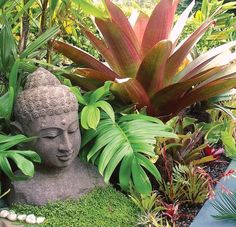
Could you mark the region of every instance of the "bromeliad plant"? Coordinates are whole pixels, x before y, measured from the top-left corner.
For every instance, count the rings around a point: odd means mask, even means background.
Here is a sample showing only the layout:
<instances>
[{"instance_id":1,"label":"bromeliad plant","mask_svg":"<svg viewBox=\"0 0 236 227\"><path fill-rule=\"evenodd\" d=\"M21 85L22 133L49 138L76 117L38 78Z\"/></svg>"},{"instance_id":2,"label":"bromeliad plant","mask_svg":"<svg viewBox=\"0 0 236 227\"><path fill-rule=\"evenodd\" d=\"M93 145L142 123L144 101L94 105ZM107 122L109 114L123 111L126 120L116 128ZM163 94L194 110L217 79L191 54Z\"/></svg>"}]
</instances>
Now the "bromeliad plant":
<instances>
[{"instance_id":1,"label":"bromeliad plant","mask_svg":"<svg viewBox=\"0 0 236 227\"><path fill-rule=\"evenodd\" d=\"M74 74L69 77L76 81L86 81L88 85L100 82L100 84L109 80L114 82L111 89L123 102L133 102L138 108L147 107L148 114L156 116L164 116L168 118L175 115L184 108L198 101L204 100L222 93L236 86L235 70L236 72L236 64L231 63L236 57L231 50L236 44L236 42L231 42L215 48L203 54L188 64L187 66L183 64L194 46L204 34L208 28L214 25L214 20L211 18L202 23L200 27L187 38L181 42L179 41L182 31L195 2L193 1L182 14L174 25L174 18L178 0L161 0L154 10L150 17L142 13L137 18L132 27L129 21L121 10L109 0L104 0L105 4L107 16L102 18L95 16L95 22L102 35L103 39L99 39L87 29L81 25L81 28L94 46L102 55L109 66L98 61L80 49L59 41L52 42L52 46L57 52L61 53L79 65L79 68L75 69Z\"/></svg>"}]
</instances>

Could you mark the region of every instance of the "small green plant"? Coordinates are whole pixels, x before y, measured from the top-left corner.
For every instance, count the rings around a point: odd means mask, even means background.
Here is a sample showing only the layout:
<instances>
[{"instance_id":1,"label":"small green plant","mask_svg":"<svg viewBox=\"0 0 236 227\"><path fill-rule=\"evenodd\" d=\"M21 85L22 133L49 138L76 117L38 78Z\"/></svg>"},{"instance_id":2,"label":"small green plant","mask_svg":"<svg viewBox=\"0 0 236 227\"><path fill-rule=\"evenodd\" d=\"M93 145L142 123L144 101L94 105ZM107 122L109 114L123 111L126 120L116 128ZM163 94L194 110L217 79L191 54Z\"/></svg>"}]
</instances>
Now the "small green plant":
<instances>
[{"instance_id":1,"label":"small green plant","mask_svg":"<svg viewBox=\"0 0 236 227\"><path fill-rule=\"evenodd\" d=\"M20 143L28 142L32 140L32 138L28 138L23 135L9 136L0 134L0 169L12 180L18 180L25 179L34 175L34 167L33 162L39 163L41 160L38 154L33 151L25 150L20 151L22 150L9 149ZM22 172L25 176L18 176L14 175L9 159L13 161L16 165Z\"/></svg>"},{"instance_id":2,"label":"small green plant","mask_svg":"<svg viewBox=\"0 0 236 227\"><path fill-rule=\"evenodd\" d=\"M106 99L110 94L110 93L109 89L111 84L110 82L106 82L103 86L92 92L88 92L83 95L85 96L83 96L78 88L74 87L71 88L72 92L77 96L78 102L84 106L82 109L80 116L80 120L81 124L84 129L92 129L96 130L98 124L100 120L100 109L101 109L110 117L113 122L115 121L115 115L112 107L108 102L103 99Z\"/></svg>"},{"instance_id":3,"label":"small green plant","mask_svg":"<svg viewBox=\"0 0 236 227\"><path fill-rule=\"evenodd\" d=\"M100 188L95 189L84 196L79 200L59 202L50 203L44 206L20 205L15 205L10 208L18 213L33 214L46 217L46 219L44 223L39 226L46 227L50 227L54 226L61 227L67 227L71 226L78 227L91 227L98 226L107 227L116 226L135 227L137 222L137 216L139 215L140 211L136 205L128 198L123 194L110 187ZM29 227L32 225L24 225Z\"/></svg>"},{"instance_id":4,"label":"small green plant","mask_svg":"<svg viewBox=\"0 0 236 227\"><path fill-rule=\"evenodd\" d=\"M187 166L178 164L180 165L174 165L172 171L169 172L167 182L163 179L160 185L160 189L163 194L167 200L173 203L174 202L178 201L178 203L182 203L199 204L203 203L208 197L212 196L213 192L213 181L210 176L210 175L205 172L202 168L195 166L191 165Z\"/></svg>"}]
</instances>

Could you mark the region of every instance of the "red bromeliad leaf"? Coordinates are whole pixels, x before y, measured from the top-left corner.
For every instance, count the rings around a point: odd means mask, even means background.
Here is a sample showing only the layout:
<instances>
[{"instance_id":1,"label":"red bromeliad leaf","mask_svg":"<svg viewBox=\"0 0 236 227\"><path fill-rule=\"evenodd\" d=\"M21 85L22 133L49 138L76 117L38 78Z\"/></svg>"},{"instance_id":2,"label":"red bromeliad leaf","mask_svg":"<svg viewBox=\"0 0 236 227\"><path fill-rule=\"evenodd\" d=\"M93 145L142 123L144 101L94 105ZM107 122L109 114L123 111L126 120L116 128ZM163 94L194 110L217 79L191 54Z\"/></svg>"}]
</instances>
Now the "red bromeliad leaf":
<instances>
[{"instance_id":1,"label":"red bromeliad leaf","mask_svg":"<svg viewBox=\"0 0 236 227\"><path fill-rule=\"evenodd\" d=\"M72 73L70 74L64 74L62 75L69 79L71 80L69 81L71 81L73 85L80 86L80 88L86 91L88 91L95 90L103 85L104 84L100 81L95 80L90 78L86 78L79 75L76 75L76 73Z\"/></svg>"},{"instance_id":2,"label":"red bromeliad leaf","mask_svg":"<svg viewBox=\"0 0 236 227\"><path fill-rule=\"evenodd\" d=\"M62 54L74 62L79 65L82 64L86 67L91 68L95 70L99 71L105 74L109 75L109 77L113 79L118 78L120 77L109 68L102 63L97 60L93 57L82 50L78 48L60 41L53 41L52 45L53 49Z\"/></svg>"},{"instance_id":3,"label":"red bromeliad leaf","mask_svg":"<svg viewBox=\"0 0 236 227\"><path fill-rule=\"evenodd\" d=\"M151 15L145 31L144 34L142 44L142 48L145 55L156 43L157 43L162 40L167 39L168 39L170 33L172 29L174 18L175 13L178 2L178 0L161 0L159 4L156 6Z\"/></svg>"},{"instance_id":4,"label":"red bromeliad leaf","mask_svg":"<svg viewBox=\"0 0 236 227\"><path fill-rule=\"evenodd\" d=\"M149 18L145 13L141 12L140 13L134 26L133 29L135 33L137 38L140 45L141 46L145 30L148 23Z\"/></svg>"},{"instance_id":5,"label":"red bromeliad leaf","mask_svg":"<svg viewBox=\"0 0 236 227\"><path fill-rule=\"evenodd\" d=\"M192 2L185 10L180 16L171 32L171 34L169 38L172 41L173 45L173 49L174 49L178 42L179 38L180 37L187 20L191 11L193 8L195 4L195 0L192 1Z\"/></svg>"},{"instance_id":6,"label":"red bromeliad leaf","mask_svg":"<svg viewBox=\"0 0 236 227\"><path fill-rule=\"evenodd\" d=\"M144 88L148 93L150 97L157 91L163 88L164 82L164 73L165 67L167 60L171 53L172 49L172 42L168 40L162 40L153 47L146 55L141 64L137 74L136 79L141 83Z\"/></svg>"},{"instance_id":7,"label":"red bromeliad leaf","mask_svg":"<svg viewBox=\"0 0 236 227\"><path fill-rule=\"evenodd\" d=\"M150 100L146 92L140 83L135 79L131 79L127 78L127 79L116 80L116 83L113 83L111 87L111 91L119 97L122 101L127 103L128 102L132 101L135 104L137 104L137 107L140 108L147 106L150 112L151 110Z\"/></svg>"},{"instance_id":8,"label":"red bromeliad leaf","mask_svg":"<svg viewBox=\"0 0 236 227\"><path fill-rule=\"evenodd\" d=\"M200 83L205 80L211 77L216 73L221 71L222 69L221 67L217 67L204 72L199 74L193 79L173 84L159 91L152 97L151 102L157 116L175 115L177 109L179 112L179 100L184 96L188 96L188 94L192 87L193 86ZM198 97L199 100L202 97Z\"/></svg>"},{"instance_id":9,"label":"red bromeliad leaf","mask_svg":"<svg viewBox=\"0 0 236 227\"><path fill-rule=\"evenodd\" d=\"M99 52L111 67L114 71L117 71L117 62L116 64L115 59L112 55L112 54L106 45L103 40L101 40L98 38L88 30L84 27L82 25L80 26L81 30L82 30L93 45Z\"/></svg>"},{"instance_id":10,"label":"red bromeliad leaf","mask_svg":"<svg viewBox=\"0 0 236 227\"><path fill-rule=\"evenodd\" d=\"M214 75L197 86L196 87L196 88L201 87L215 80L223 78L228 77L234 76L236 73L236 63L234 63L230 65L222 66L222 70Z\"/></svg>"},{"instance_id":11,"label":"red bromeliad leaf","mask_svg":"<svg viewBox=\"0 0 236 227\"><path fill-rule=\"evenodd\" d=\"M236 46L236 41L231 41L233 42L230 42L212 49L202 54L197 58L185 67L176 77L177 78L176 82L180 80L180 81L184 81L194 76L200 69L204 67L210 62L217 56L224 51L233 47Z\"/></svg>"},{"instance_id":12,"label":"red bromeliad leaf","mask_svg":"<svg viewBox=\"0 0 236 227\"><path fill-rule=\"evenodd\" d=\"M182 109L198 101L207 100L213 97L223 93L235 87L236 87L236 78L231 76L232 77L219 79L207 84L207 85L201 87L197 89L193 89L191 92L186 95L183 96L178 102L178 109L176 109L176 112L178 112Z\"/></svg>"},{"instance_id":13,"label":"red bromeliad leaf","mask_svg":"<svg viewBox=\"0 0 236 227\"><path fill-rule=\"evenodd\" d=\"M134 78L138 70L138 68L140 64L141 58L140 54L125 33L115 23L109 20L101 20L96 18L96 23L104 38L106 42L108 47L115 58L118 65L117 64L118 71L115 73L117 73L123 78L128 78L126 77Z\"/></svg>"},{"instance_id":14,"label":"red bromeliad leaf","mask_svg":"<svg viewBox=\"0 0 236 227\"><path fill-rule=\"evenodd\" d=\"M138 42L137 38L128 20L128 19L119 7L118 7L109 0L105 0L105 3L110 15L113 22L120 27L120 29L124 32L128 39L132 42L134 47L135 47L138 52L140 51L140 46Z\"/></svg>"},{"instance_id":15,"label":"red bromeliad leaf","mask_svg":"<svg viewBox=\"0 0 236 227\"><path fill-rule=\"evenodd\" d=\"M165 77L168 82L168 84L172 84L174 79L174 77L175 75L182 63L189 53L194 45L196 44L205 32L210 26L213 22L214 21L207 21L204 23L194 32L185 40L177 47L177 49L168 60L165 75Z\"/></svg>"},{"instance_id":16,"label":"red bromeliad leaf","mask_svg":"<svg viewBox=\"0 0 236 227\"><path fill-rule=\"evenodd\" d=\"M84 77L94 79L98 81L104 82L110 80L110 81L114 81L115 79L111 77L110 76L110 75L102 73L103 72L99 71L89 68L76 68L74 71L74 73L84 76Z\"/></svg>"}]
</instances>

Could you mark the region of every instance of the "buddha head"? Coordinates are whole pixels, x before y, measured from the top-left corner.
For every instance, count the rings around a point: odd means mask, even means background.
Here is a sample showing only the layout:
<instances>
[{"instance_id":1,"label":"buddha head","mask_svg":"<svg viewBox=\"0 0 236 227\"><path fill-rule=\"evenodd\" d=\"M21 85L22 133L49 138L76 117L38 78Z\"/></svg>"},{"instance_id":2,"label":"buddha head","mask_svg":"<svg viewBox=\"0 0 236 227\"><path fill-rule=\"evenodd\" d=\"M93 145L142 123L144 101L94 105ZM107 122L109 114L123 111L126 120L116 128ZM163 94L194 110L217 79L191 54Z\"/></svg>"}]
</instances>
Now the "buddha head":
<instances>
[{"instance_id":1,"label":"buddha head","mask_svg":"<svg viewBox=\"0 0 236 227\"><path fill-rule=\"evenodd\" d=\"M67 86L62 85L56 77L48 71L42 68L40 68L28 76L26 82L24 89L18 96L15 104L14 111L15 119L14 126L23 134L29 137L34 136L37 138L30 143L28 148L37 152L42 160L42 164L48 167L52 167L61 168L69 166L77 156L79 151L81 139L78 120L78 104L76 98Z\"/></svg>"}]
</instances>

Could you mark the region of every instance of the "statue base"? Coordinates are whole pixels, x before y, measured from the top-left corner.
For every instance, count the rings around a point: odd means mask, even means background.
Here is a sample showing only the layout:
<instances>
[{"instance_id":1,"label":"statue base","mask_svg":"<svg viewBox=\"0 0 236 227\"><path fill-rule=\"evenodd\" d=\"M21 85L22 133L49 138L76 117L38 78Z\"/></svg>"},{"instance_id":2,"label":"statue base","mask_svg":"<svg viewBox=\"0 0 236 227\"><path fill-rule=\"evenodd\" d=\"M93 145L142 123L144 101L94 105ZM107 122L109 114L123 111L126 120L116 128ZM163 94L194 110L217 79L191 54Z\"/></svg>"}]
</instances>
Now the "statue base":
<instances>
[{"instance_id":1,"label":"statue base","mask_svg":"<svg viewBox=\"0 0 236 227\"><path fill-rule=\"evenodd\" d=\"M8 196L8 200L9 204L16 203L30 204L37 205L43 205L54 201L72 199L77 199L92 189L96 186L106 186L101 175L100 175L95 167L89 164L86 164L80 161L79 158L76 158L71 165L65 168L61 169L57 169L49 170L40 168L36 169L34 177L25 181L16 181L10 182L10 186L11 190Z\"/></svg>"}]
</instances>

